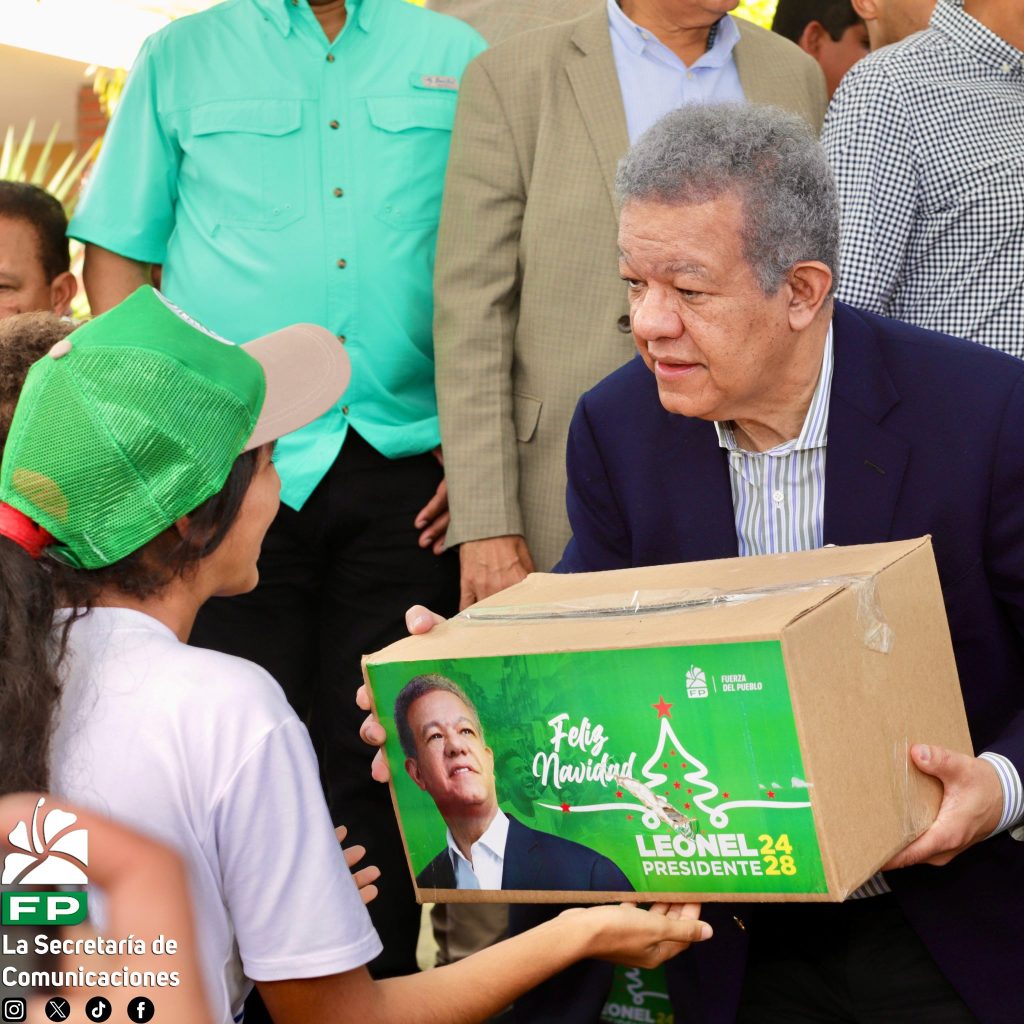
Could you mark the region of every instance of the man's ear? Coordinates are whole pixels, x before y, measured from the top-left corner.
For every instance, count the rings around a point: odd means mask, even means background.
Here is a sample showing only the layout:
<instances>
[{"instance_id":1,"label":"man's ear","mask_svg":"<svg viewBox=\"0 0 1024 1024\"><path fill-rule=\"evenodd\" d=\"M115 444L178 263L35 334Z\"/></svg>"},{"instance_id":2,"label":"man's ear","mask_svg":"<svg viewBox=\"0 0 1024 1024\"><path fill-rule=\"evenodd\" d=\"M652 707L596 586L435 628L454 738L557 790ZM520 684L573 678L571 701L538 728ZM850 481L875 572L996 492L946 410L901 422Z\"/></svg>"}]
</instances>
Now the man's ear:
<instances>
[{"instance_id":1,"label":"man's ear","mask_svg":"<svg viewBox=\"0 0 1024 1024\"><path fill-rule=\"evenodd\" d=\"M176 520L172 527L177 533L180 539L184 540L187 537L190 524L190 515L185 515Z\"/></svg>"},{"instance_id":2,"label":"man's ear","mask_svg":"<svg viewBox=\"0 0 1024 1024\"><path fill-rule=\"evenodd\" d=\"M78 286L77 280L70 271L66 271L54 278L50 285L50 291L51 311L58 315L67 316L71 311L71 303L77 292Z\"/></svg>"},{"instance_id":3,"label":"man's ear","mask_svg":"<svg viewBox=\"0 0 1024 1024\"><path fill-rule=\"evenodd\" d=\"M426 791L426 786L420 774L417 759L408 756L405 761L405 768L410 777L421 790Z\"/></svg>"},{"instance_id":4,"label":"man's ear","mask_svg":"<svg viewBox=\"0 0 1024 1024\"><path fill-rule=\"evenodd\" d=\"M802 330L809 325L829 296L832 285L832 273L826 265L817 261L801 261L794 265L789 272L787 283L790 294L788 310L790 325L794 330Z\"/></svg>"},{"instance_id":5,"label":"man's ear","mask_svg":"<svg viewBox=\"0 0 1024 1024\"><path fill-rule=\"evenodd\" d=\"M852 5L856 13L865 21L876 20L878 17L879 0L851 0Z\"/></svg>"},{"instance_id":6,"label":"man's ear","mask_svg":"<svg viewBox=\"0 0 1024 1024\"><path fill-rule=\"evenodd\" d=\"M798 41L798 46L817 60L826 31L820 22L811 20L804 28Z\"/></svg>"}]
</instances>

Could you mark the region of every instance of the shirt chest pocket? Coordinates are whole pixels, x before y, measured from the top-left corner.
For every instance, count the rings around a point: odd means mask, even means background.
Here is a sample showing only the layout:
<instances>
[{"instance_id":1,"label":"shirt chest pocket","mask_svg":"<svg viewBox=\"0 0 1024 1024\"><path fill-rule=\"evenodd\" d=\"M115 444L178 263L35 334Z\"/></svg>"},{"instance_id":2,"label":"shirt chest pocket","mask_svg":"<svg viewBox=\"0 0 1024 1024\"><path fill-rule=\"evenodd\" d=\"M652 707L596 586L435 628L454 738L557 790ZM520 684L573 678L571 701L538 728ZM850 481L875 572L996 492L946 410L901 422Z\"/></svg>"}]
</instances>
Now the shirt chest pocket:
<instances>
[{"instance_id":1,"label":"shirt chest pocket","mask_svg":"<svg viewBox=\"0 0 1024 1024\"><path fill-rule=\"evenodd\" d=\"M456 98L453 92L436 95L401 97L375 97L367 100L369 118L380 158L375 167L379 199L375 201L375 212L379 219L396 228L421 228L438 222Z\"/></svg>"},{"instance_id":2,"label":"shirt chest pocket","mask_svg":"<svg viewBox=\"0 0 1024 1024\"><path fill-rule=\"evenodd\" d=\"M220 225L278 231L305 215L305 156L302 132L302 104L300 100L233 100L207 103L193 109L191 119L191 140L187 150L189 161L182 168L182 174L192 174L194 194L204 195L209 219Z\"/></svg>"}]
</instances>

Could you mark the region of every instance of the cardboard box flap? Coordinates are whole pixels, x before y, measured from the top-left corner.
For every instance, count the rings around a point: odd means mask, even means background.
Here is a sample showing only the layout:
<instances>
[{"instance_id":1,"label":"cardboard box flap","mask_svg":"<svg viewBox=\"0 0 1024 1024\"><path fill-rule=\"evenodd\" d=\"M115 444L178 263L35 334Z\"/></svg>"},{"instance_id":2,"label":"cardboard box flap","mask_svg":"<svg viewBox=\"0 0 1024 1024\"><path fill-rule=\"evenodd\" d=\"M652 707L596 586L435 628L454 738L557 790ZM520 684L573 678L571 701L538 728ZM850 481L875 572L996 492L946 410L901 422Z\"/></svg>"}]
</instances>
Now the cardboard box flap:
<instances>
[{"instance_id":1,"label":"cardboard box flap","mask_svg":"<svg viewBox=\"0 0 1024 1024\"><path fill-rule=\"evenodd\" d=\"M675 643L698 642L711 643L771 636L847 588L857 589L866 646L884 652L892 639L875 601L871 580L877 573L929 542L924 538L911 541L818 550L781 555L730 559L581 574L531 574L526 580L473 606L457 618L422 636L401 640L374 655L369 661L418 660L448 649L456 630L467 653L513 654L534 649L539 644L568 651L586 648L593 638L578 631L566 631L566 623L586 621L599 630L603 621L613 623L629 646L658 646L669 631Z\"/></svg>"},{"instance_id":2,"label":"cardboard box flap","mask_svg":"<svg viewBox=\"0 0 1024 1024\"><path fill-rule=\"evenodd\" d=\"M784 554L725 559L577 574L534 574L520 583L478 603L477 608L525 603L542 603L572 600L612 593L627 593L637 590L672 590L698 588L739 591L805 582L817 579L854 575L875 574L929 542L927 537L904 541L819 549ZM528 590L529 598L519 599L516 594Z\"/></svg>"}]
</instances>

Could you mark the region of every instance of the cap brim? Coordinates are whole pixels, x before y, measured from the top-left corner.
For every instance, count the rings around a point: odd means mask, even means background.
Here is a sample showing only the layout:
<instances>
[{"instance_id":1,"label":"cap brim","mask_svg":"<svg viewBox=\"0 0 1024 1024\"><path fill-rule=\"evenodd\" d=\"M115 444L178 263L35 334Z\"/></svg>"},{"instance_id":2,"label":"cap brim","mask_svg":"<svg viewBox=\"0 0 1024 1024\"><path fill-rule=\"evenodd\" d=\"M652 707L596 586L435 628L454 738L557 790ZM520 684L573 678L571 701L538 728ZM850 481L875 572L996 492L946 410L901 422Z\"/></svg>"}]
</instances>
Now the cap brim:
<instances>
[{"instance_id":1,"label":"cap brim","mask_svg":"<svg viewBox=\"0 0 1024 1024\"><path fill-rule=\"evenodd\" d=\"M301 428L316 419L338 402L348 385L351 373L349 359L339 339L325 328L311 324L296 324L244 344L242 348L262 366L266 381L266 396L255 427L244 449L248 451Z\"/></svg>"}]
</instances>

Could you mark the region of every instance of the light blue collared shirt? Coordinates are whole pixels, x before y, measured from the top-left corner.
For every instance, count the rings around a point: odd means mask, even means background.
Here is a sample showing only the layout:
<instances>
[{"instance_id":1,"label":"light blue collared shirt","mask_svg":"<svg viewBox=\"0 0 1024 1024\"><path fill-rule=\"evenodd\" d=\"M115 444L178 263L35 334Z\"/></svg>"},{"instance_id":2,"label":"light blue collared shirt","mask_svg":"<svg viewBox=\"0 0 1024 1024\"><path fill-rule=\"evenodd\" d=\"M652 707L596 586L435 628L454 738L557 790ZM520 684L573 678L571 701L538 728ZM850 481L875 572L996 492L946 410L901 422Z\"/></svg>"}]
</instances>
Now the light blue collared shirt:
<instances>
[{"instance_id":1,"label":"light blue collared shirt","mask_svg":"<svg viewBox=\"0 0 1024 1024\"><path fill-rule=\"evenodd\" d=\"M731 17L726 15L718 22L712 47L689 67L649 31L635 24L621 9L615 0L608 0L609 22L612 50L622 94L628 132L631 145L649 127L667 113L688 103L746 102L733 55L734 48L740 38L739 30Z\"/></svg>"}]
</instances>

